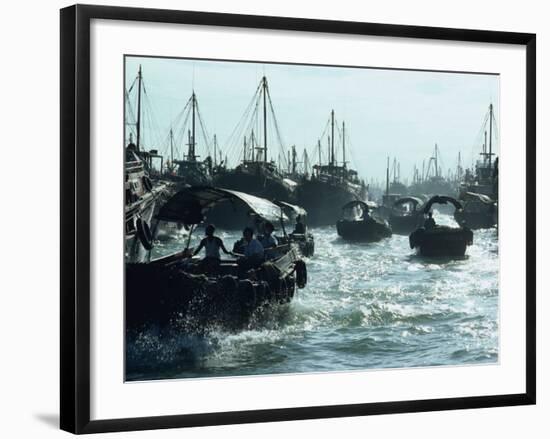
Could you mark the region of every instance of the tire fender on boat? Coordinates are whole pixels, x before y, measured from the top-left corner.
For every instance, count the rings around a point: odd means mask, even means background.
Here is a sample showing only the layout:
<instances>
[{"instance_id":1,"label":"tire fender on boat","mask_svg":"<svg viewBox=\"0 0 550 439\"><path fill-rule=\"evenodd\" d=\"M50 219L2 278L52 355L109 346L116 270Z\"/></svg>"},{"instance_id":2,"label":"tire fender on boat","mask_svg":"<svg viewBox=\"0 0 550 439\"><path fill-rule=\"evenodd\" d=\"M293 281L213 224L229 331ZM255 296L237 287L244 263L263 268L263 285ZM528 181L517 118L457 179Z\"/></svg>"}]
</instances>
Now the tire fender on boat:
<instances>
[{"instance_id":1,"label":"tire fender on boat","mask_svg":"<svg viewBox=\"0 0 550 439\"><path fill-rule=\"evenodd\" d=\"M137 235L141 243L146 250L151 250L153 247L153 239L151 231L148 223L140 218L136 219L136 227Z\"/></svg>"},{"instance_id":2,"label":"tire fender on boat","mask_svg":"<svg viewBox=\"0 0 550 439\"><path fill-rule=\"evenodd\" d=\"M296 283L297 287L301 289L305 287L307 283L307 268L306 263L302 260L297 260L295 263Z\"/></svg>"},{"instance_id":3,"label":"tire fender on boat","mask_svg":"<svg viewBox=\"0 0 550 439\"><path fill-rule=\"evenodd\" d=\"M256 304L256 290L254 285L252 281L248 280L240 280L238 283L238 296L241 306L247 309L252 309Z\"/></svg>"}]
</instances>

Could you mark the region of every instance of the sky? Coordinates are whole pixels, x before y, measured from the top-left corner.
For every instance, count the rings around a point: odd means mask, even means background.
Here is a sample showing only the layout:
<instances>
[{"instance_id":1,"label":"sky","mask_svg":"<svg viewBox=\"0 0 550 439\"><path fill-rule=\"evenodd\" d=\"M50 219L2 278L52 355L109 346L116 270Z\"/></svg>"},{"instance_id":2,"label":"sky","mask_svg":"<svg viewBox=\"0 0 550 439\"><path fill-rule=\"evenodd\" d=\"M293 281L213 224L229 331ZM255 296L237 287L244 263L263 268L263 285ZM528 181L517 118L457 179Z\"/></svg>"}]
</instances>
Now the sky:
<instances>
[{"instance_id":1,"label":"sky","mask_svg":"<svg viewBox=\"0 0 550 439\"><path fill-rule=\"evenodd\" d=\"M347 155L351 165L365 181L385 180L387 156L400 162L401 179L411 181L415 165L421 169L423 159L428 160L437 142L444 174L450 169L456 169L458 154L462 155L463 166L470 166L479 156L483 141L483 124L489 105L493 104L497 125L493 131L493 151L498 154L499 77L494 75L378 69L374 68L338 67L136 57L126 57L125 90L130 88L141 64L146 97L143 105L142 144L148 149L156 149L165 155L169 154L169 130L178 131L178 117L194 90L199 104L199 109L209 137L216 133L219 147L231 166L235 165L242 155L242 139L235 130L252 98L263 75L267 76L270 94L282 140L286 148L295 145L300 158L307 149L311 161L318 162L317 143L324 131L333 109L338 129L345 120ZM268 126L268 157L276 161L281 153L272 122ZM184 153L186 141L181 134L174 139L176 155ZM205 141L197 135L197 151L202 158L207 155ZM128 93L128 102L135 108L137 85ZM328 140L325 133L322 142L323 161L327 158ZM340 141L335 134L337 160L342 160ZM127 111L127 123L133 120ZM127 124L128 132L135 128Z\"/></svg>"}]
</instances>

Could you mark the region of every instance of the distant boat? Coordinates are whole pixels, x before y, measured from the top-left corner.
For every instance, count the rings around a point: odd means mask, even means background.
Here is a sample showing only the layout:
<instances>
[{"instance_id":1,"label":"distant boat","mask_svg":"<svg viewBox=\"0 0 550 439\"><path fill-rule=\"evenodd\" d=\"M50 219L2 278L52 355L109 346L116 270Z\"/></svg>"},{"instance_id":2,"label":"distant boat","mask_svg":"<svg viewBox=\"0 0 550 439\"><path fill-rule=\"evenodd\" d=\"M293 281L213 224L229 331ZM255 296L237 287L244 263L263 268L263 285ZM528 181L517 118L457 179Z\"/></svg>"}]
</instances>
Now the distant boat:
<instances>
[{"instance_id":1,"label":"distant boat","mask_svg":"<svg viewBox=\"0 0 550 439\"><path fill-rule=\"evenodd\" d=\"M419 255L433 257L457 257L464 256L467 246L473 245L473 231L465 227L453 227L438 225L434 221L430 224L424 224L424 226L418 228L410 234L409 239L410 248L417 249ZM428 214L434 204L449 204L453 206L458 210L462 209L461 203L452 197L444 196L434 196L428 201L424 207L424 213Z\"/></svg>"},{"instance_id":2,"label":"distant boat","mask_svg":"<svg viewBox=\"0 0 550 439\"><path fill-rule=\"evenodd\" d=\"M449 178L444 177L441 165L441 155L440 150L437 144L435 144L433 155L429 157L426 168L423 161L421 174L415 170L415 177L413 183L409 189L409 194L426 194L430 196L437 195L456 196L456 183Z\"/></svg>"},{"instance_id":3,"label":"distant boat","mask_svg":"<svg viewBox=\"0 0 550 439\"><path fill-rule=\"evenodd\" d=\"M493 124L496 123L493 110L493 105L490 103L484 122L486 128L488 123L489 134L485 128L484 133L484 141L482 145L481 159L476 161L475 168L473 172L468 169L466 170L459 188L459 199L463 200L468 192L475 193L487 196L496 201L498 200L498 158L492 159L495 154L493 151L493 141L494 133Z\"/></svg>"},{"instance_id":4,"label":"distant boat","mask_svg":"<svg viewBox=\"0 0 550 439\"><path fill-rule=\"evenodd\" d=\"M342 207L343 218L338 221L336 225L338 235L345 240L352 241L375 242L392 235L392 230L387 221L375 218L370 213L370 209L366 202L359 201L351 201Z\"/></svg>"},{"instance_id":5,"label":"distant boat","mask_svg":"<svg viewBox=\"0 0 550 439\"><path fill-rule=\"evenodd\" d=\"M342 165L337 165L334 140L335 136L335 128L334 110L332 110L330 118L331 134L329 141L330 150L328 163L321 164L321 145L318 141L319 163L313 166L313 172L311 176L300 181L297 190L297 196L298 204L306 209L309 215L309 221L311 225L326 225L333 224L340 218L342 203L353 201L366 201L368 197L367 187L358 177L357 171L348 168L345 156L346 146L345 142L346 136L345 123L342 123L342 150L343 156Z\"/></svg>"},{"instance_id":6,"label":"distant boat","mask_svg":"<svg viewBox=\"0 0 550 439\"><path fill-rule=\"evenodd\" d=\"M389 215L389 222L393 233L407 235L423 224L425 217L423 209L424 202L419 197L402 197L395 201Z\"/></svg>"},{"instance_id":7,"label":"distant boat","mask_svg":"<svg viewBox=\"0 0 550 439\"><path fill-rule=\"evenodd\" d=\"M182 123L176 131L187 134L187 144L188 148L187 153L182 159L175 159L173 150L174 146L174 142L173 129L170 129L169 137L170 139L171 164L170 175L171 179L179 183L180 189L186 185L193 186L212 185L212 171L213 163L210 155L201 161L197 152L197 118L203 135L203 142L208 146L209 139L206 133L205 124L199 111L198 101L195 91L193 91L181 115Z\"/></svg>"}]
</instances>

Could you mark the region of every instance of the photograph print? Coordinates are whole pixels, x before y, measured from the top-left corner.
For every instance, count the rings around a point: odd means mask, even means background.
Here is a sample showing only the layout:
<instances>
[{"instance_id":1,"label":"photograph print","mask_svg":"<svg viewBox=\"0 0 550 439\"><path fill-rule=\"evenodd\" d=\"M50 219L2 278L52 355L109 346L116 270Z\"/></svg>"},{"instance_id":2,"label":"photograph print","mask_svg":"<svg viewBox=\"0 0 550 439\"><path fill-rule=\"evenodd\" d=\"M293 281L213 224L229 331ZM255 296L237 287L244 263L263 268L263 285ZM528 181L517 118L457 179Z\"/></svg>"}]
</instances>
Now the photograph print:
<instances>
[{"instance_id":1,"label":"photograph print","mask_svg":"<svg viewBox=\"0 0 550 439\"><path fill-rule=\"evenodd\" d=\"M499 363L499 237L498 232L499 74L219 60L124 56L124 132L125 264L125 380L137 381L481 365Z\"/></svg>"}]
</instances>

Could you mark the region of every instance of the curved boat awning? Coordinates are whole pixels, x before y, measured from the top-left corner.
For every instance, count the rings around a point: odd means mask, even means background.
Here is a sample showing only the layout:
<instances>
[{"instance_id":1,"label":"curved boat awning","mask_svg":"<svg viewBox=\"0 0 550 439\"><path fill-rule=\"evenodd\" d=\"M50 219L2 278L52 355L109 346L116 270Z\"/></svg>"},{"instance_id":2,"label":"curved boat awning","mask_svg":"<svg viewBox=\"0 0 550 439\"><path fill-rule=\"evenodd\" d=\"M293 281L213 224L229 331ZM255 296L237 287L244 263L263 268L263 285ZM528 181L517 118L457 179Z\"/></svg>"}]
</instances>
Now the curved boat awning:
<instances>
[{"instance_id":1,"label":"curved boat awning","mask_svg":"<svg viewBox=\"0 0 550 439\"><path fill-rule=\"evenodd\" d=\"M288 211L293 213L294 215L303 217L307 216L307 212L303 207L289 203L282 201L275 201L274 203L279 206L284 210L282 211Z\"/></svg>"},{"instance_id":2,"label":"curved boat awning","mask_svg":"<svg viewBox=\"0 0 550 439\"><path fill-rule=\"evenodd\" d=\"M418 206L423 204L425 202L424 201L417 197L409 196L405 197L400 198L394 202L394 207L396 207L404 204L409 203L413 204L414 208L414 210L416 210Z\"/></svg>"},{"instance_id":3,"label":"curved boat awning","mask_svg":"<svg viewBox=\"0 0 550 439\"><path fill-rule=\"evenodd\" d=\"M345 204L342 208L342 210L346 210L351 209L356 207L360 207L363 211L368 212L369 212L370 208L368 204L366 202L358 200L354 200Z\"/></svg>"},{"instance_id":4,"label":"curved boat awning","mask_svg":"<svg viewBox=\"0 0 550 439\"><path fill-rule=\"evenodd\" d=\"M225 189L207 186L196 186L180 190L174 195L162 206L157 215L158 220L172 222L179 222L190 225L201 223L204 219L203 214L215 205L223 201L242 202L254 213L265 220L275 222L281 219L288 219L279 206L265 199L241 192Z\"/></svg>"},{"instance_id":5,"label":"curved boat awning","mask_svg":"<svg viewBox=\"0 0 550 439\"><path fill-rule=\"evenodd\" d=\"M467 192L461 197L466 201L479 201L485 204L494 204L496 201L492 199L488 196L483 194L472 192Z\"/></svg>"},{"instance_id":6,"label":"curved boat awning","mask_svg":"<svg viewBox=\"0 0 550 439\"><path fill-rule=\"evenodd\" d=\"M449 203L453 205L454 205L455 209L460 210L464 207L462 205L459 201L452 197L448 196L441 196L437 195L430 198L430 199L426 204L423 209L424 213L428 213L430 210L433 204L445 204Z\"/></svg>"}]
</instances>

